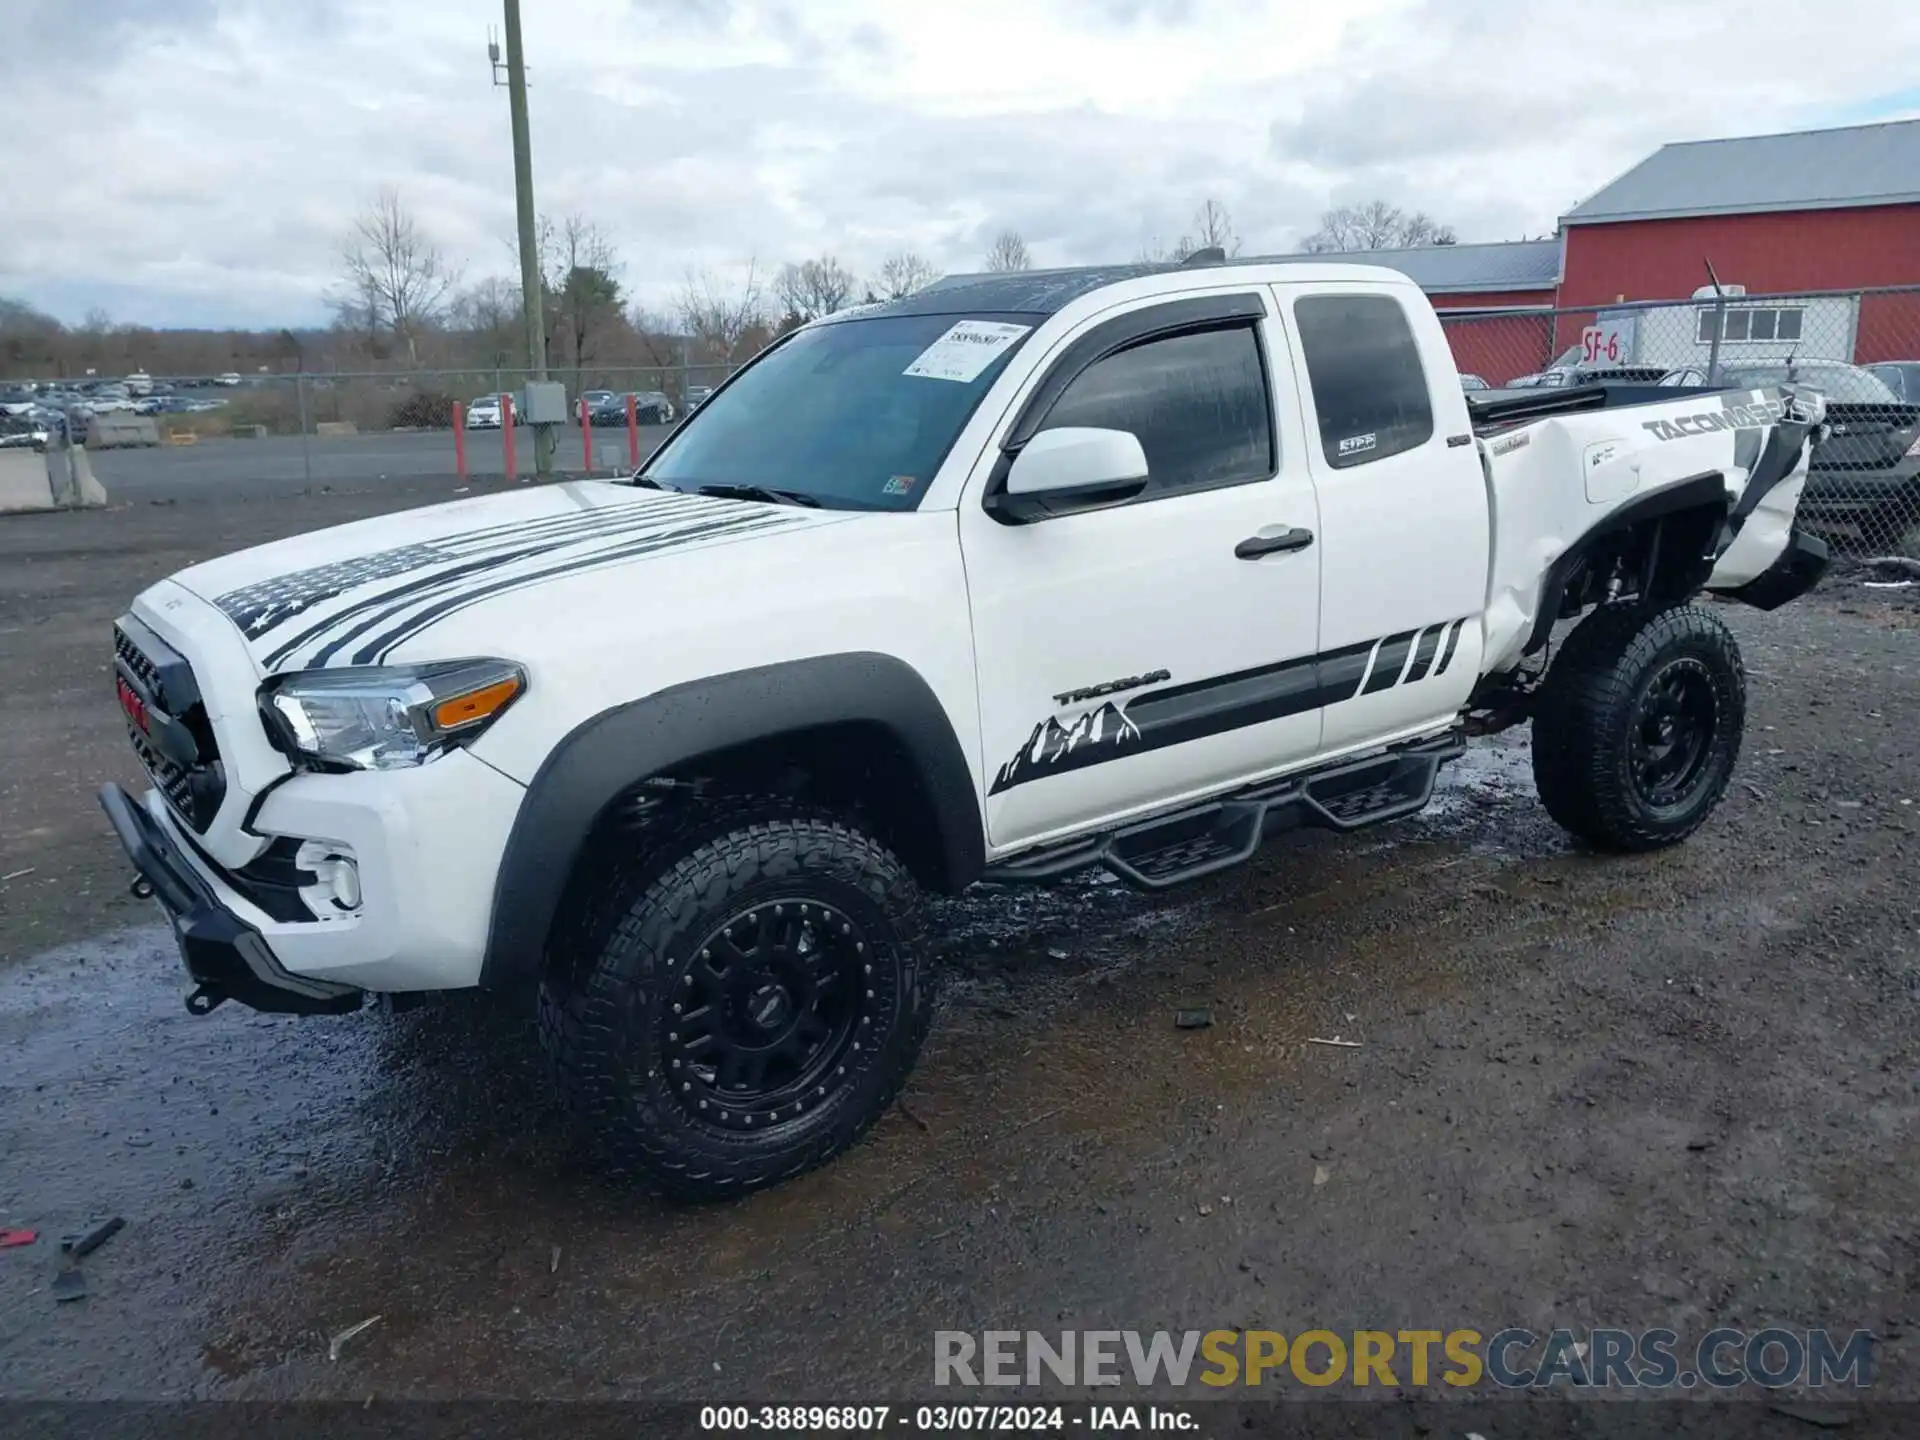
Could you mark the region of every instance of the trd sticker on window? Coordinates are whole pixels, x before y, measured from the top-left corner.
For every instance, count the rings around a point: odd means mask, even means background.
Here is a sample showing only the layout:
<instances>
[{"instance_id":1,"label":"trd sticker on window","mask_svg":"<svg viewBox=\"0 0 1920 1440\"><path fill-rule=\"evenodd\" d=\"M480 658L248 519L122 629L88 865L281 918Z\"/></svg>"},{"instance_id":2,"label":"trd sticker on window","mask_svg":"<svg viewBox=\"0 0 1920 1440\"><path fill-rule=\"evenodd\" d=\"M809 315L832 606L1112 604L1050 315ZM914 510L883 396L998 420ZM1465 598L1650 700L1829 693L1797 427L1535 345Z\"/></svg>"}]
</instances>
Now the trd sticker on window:
<instances>
[{"instance_id":1,"label":"trd sticker on window","mask_svg":"<svg viewBox=\"0 0 1920 1440\"><path fill-rule=\"evenodd\" d=\"M1377 433L1371 432L1345 438L1338 442L1338 454L1342 457L1367 452L1375 449L1378 442Z\"/></svg>"}]
</instances>

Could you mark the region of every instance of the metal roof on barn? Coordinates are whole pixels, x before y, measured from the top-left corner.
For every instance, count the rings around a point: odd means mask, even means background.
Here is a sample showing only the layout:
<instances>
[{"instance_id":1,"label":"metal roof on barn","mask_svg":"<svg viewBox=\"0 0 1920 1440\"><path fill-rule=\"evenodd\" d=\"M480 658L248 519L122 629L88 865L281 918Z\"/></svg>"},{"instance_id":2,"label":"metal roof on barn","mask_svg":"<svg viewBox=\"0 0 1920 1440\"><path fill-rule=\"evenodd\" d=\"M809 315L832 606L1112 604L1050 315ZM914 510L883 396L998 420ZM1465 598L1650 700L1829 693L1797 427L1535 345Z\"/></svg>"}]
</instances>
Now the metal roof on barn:
<instances>
[{"instance_id":1,"label":"metal roof on barn","mask_svg":"<svg viewBox=\"0 0 1920 1440\"><path fill-rule=\"evenodd\" d=\"M1536 240L1424 246L1407 248L1262 257L1249 263L1339 263L1383 266L1402 272L1428 294L1554 289L1560 277L1561 243L1556 237Z\"/></svg>"},{"instance_id":2,"label":"metal roof on barn","mask_svg":"<svg viewBox=\"0 0 1920 1440\"><path fill-rule=\"evenodd\" d=\"M948 275L910 296L861 310L860 314L1024 313L1051 314L1092 291L1129 279L1184 270L1201 271L1240 266L1292 264L1380 266L1402 272L1429 294L1552 289L1559 279L1560 241L1556 239L1325 253L1243 256L1209 264L1147 263Z\"/></svg>"},{"instance_id":3,"label":"metal roof on barn","mask_svg":"<svg viewBox=\"0 0 1920 1440\"><path fill-rule=\"evenodd\" d=\"M1920 119L1782 134L1668 144L1574 208L1561 219L1566 225L1920 203Z\"/></svg>"}]
</instances>

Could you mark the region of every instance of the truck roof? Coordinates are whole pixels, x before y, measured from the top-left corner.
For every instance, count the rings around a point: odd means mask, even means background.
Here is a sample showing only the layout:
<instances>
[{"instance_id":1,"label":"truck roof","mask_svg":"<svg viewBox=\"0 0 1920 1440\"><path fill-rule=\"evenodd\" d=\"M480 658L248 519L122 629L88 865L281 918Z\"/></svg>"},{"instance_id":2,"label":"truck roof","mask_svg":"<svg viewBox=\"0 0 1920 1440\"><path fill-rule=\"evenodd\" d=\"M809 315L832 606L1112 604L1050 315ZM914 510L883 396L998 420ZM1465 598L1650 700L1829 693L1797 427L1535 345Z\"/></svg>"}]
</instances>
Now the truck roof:
<instances>
[{"instance_id":1,"label":"truck roof","mask_svg":"<svg viewBox=\"0 0 1920 1440\"><path fill-rule=\"evenodd\" d=\"M847 319L889 315L905 316L968 312L997 312L1051 315L1093 291L1132 280L1169 274L1191 274L1197 277L1228 268L1248 283L1282 281L1380 282L1407 278L1386 265L1351 262L1329 262L1315 255L1294 257L1254 257L1195 263L1146 263L948 275L907 297L844 313Z\"/></svg>"}]
</instances>

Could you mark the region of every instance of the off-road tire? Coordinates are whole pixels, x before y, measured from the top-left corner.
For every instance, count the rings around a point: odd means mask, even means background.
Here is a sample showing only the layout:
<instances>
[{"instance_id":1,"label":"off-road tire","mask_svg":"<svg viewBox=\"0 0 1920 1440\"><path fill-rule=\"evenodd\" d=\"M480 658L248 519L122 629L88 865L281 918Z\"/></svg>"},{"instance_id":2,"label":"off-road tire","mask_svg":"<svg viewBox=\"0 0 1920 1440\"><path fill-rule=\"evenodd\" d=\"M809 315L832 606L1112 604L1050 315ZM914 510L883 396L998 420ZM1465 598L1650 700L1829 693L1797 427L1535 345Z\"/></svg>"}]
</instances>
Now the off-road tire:
<instances>
[{"instance_id":1,"label":"off-road tire","mask_svg":"<svg viewBox=\"0 0 1920 1440\"><path fill-rule=\"evenodd\" d=\"M1532 754L1536 788L1548 812L1560 825L1597 848L1619 852L1644 852L1676 844L1702 825L1722 798L1738 758L1745 718L1745 674L1737 643L1720 619L1697 607L1650 608L1635 605L1601 609L1576 626L1551 664L1534 710ZM1710 702L1712 714L1697 771L1671 804L1654 804L1636 761L1636 739L1647 735L1645 707L1656 686L1669 689L1679 680Z\"/></svg>"},{"instance_id":2,"label":"off-road tire","mask_svg":"<svg viewBox=\"0 0 1920 1440\"><path fill-rule=\"evenodd\" d=\"M539 990L539 1030L559 1090L610 1171L675 1200L710 1200L738 1196L801 1174L851 1147L896 1098L927 1034L933 1008L921 897L912 876L892 851L842 817L781 799L757 797L698 804L666 835L637 848L630 863L605 865L555 934ZM730 916L764 913L773 905L844 916L864 945L863 1010L818 1104L811 1090L778 1115L730 1114L724 1127L694 1111L692 1095L715 1094L673 1067L670 1020L699 949Z\"/></svg>"}]
</instances>

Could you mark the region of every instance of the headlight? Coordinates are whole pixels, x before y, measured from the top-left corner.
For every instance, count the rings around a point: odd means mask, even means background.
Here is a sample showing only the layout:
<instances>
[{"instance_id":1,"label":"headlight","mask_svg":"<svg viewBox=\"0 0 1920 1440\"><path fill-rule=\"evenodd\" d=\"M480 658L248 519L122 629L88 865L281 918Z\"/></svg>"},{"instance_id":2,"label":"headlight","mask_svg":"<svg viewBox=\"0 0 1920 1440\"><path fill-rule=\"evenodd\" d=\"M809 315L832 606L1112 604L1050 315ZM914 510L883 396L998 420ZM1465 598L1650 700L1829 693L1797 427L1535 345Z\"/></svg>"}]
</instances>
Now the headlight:
<instances>
[{"instance_id":1,"label":"headlight","mask_svg":"<svg viewBox=\"0 0 1920 1440\"><path fill-rule=\"evenodd\" d=\"M512 663L493 659L475 659L420 665L348 668L300 672L276 679L261 691L261 708L275 745L294 759L310 761L316 768L387 769L418 765L470 739L486 728L526 687L525 671Z\"/></svg>"}]
</instances>

